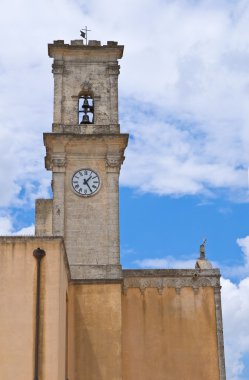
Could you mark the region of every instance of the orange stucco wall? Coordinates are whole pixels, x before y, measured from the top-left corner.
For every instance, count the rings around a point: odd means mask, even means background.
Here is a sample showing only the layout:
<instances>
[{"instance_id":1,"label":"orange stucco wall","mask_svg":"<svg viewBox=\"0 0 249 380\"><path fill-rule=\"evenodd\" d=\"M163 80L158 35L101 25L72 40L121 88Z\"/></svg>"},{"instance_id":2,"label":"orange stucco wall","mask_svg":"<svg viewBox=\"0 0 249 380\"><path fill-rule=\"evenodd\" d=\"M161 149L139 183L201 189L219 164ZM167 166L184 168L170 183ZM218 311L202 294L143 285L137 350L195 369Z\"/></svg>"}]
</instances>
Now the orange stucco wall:
<instances>
[{"instance_id":1,"label":"orange stucco wall","mask_svg":"<svg viewBox=\"0 0 249 380\"><path fill-rule=\"evenodd\" d=\"M200 288L196 295L191 287L181 288L179 295L174 288L164 289L161 296L156 288L147 288L143 294L136 288L129 288L127 292L122 298L122 321L123 351L123 380L219 380L219 372L214 295L213 288L209 287Z\"/></svg>"},{"instance_id":2,"label":"orange stucco wall","mask_svg":"<svg viewBox=\"0 0 249 380\"><path fill-rule=\"evenodd\" d=\"M121 284L71 284L69 294L69 308L68 312L69 324L68 328L69 332L68 349L68 379L73 380L122 380L121 367Z\"/></svg>"},{"instance_id":3,"label":"orange stucco wall","mask_svg":"<svg viewBox=\"0 0 249 380\"><path fill-rule=\"evenodd\" d=\"M195 291L190 287L183 287L179 293L172 286L159 290L148 285L143 291L136 287L126 287L123 294L121 283L71 282L68 286L68 269L62 239L54 237L34 238L33 237L0 238L0 379L9 380L17 379L22 380L32 379L34 370L35 314L36 286L36 260L33 256L33 250L39 247L46 251L46 255L42 260L41 285L41 304L40 363L39 380L62 380L66 378L73 380L220 380L219 371L214 290L211 286L200 287Z\"/></svg>"},{"instance_id":4,"label":"orange stucco wall","mask_svg":"<svg viewBox=\"0 0 249 380\"><path fill-rule=\"evenodd\" d=\"M22 380L32 379L34 375L35 318L36 292L36 260L33 255L33 250L39 247L46 251L46 256L42 259L41 272L41 311L40 334L40 351L39 356L40 364L39 379L49 379L58 380L65 379L65 316L67 284L67 274L64 259L64 250L61 238L46 239L42 238L8 237L10 238L0 238L0 302L1 306L0 319L0 379L9 380L17 379Z\"/></svg>"}]
</instances>

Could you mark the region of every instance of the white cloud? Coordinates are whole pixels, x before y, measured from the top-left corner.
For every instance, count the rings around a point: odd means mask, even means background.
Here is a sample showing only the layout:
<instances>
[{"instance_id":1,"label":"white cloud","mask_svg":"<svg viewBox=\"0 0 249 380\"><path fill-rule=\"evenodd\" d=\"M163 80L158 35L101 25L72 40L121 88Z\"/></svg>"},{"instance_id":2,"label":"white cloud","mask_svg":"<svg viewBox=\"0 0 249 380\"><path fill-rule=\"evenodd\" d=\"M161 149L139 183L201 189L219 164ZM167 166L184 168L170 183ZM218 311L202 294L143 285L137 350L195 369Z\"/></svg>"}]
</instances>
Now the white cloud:
<instances>
[{"instance_id":1,"label":"white cloud","mask_svg":"<svg viewBox=\"0 0 249 380\"><path fill-rule=\"evenodd\" d=\"M12 225L10 218L7 216L4 216L0 217L0 235L9 235L11 233Z\"/></svg>"},{"instance_id":2,"label":"white cloud","mask_svg":"<svg viewBox=\"0 0 249 380\"><path fill-rule=\"evenodd\" d=\"M8 236L29 235L34 235L35 229L34 225L33 224L30 226L21 228L20 230L15 230L11 216L7 215L3 215L5 216L0 216L0 235L4 236Z\"/></svg>"},{"instance_id":3,"label":"white cloud","mask_svg":"<svg viewBox=\"0 0 249 380\"><path fill-rule=\"evenodd\" d=\"M240 279L249 276L249 236L245 236L247 237L237 239L237 243L242 251L243 255L243 264L235 266L223 266L222 269L222 273L227 277Z\"/></svg>"},{"instance_id":4,"label":"white cloud","mask_svg":"<svg viewBox=\"0 0 249 380\"><path fill-rule=\"evenodd\" d=\"M92 27L91 38L102 38L103 42L108 39L116 38L125 45L125 54L121 62L120 93L125 105L131 99L131 107L123 106L123 130L129 130L135 137L130 146L122 173L122 184L161 194L185 194L210 193L210 188L226 187L237 190L247 187L245 168L248 163L248 111L248 46L247 21L249 12L247 2L237 1L235 5L228 1L140 1L72 1L60 0L50 1L14 0L14 2L2 1L0 17L3 31L0 36L2 50L0 64L1 103L0 120L0 144L1 152L0 201L2 206L17 204L17 196L23 189L26 197L19 197L19 206L25 201L31 203L36 196L47 196L50 179L43 166L42 132L50 130L52 118L52 76L50 72L51 60L47 57L46 46L48 41L62 37L67 41L78 36L82 18Z\"/></svg>"},{"instance_id":5,"label":"white cloud","mask_svg":"<svg viewBox=\"0 0 249 380\"><path fill-rule=\"evenodd\" d=\"M23 236L25 236L34 235L35 231L35 227L32 223L32 225L27 227L21 228L21 229L17 231L12 233L12 235Z\"/></svg>"},{"instance_id":6,"label":"white cloud","mask_svg":"<svg viewBox=\"0 0 249 380\"><path fill-rule=\"evenodd\" d=\"M134 137L130 142L125 163L124 170L121 174L121 181L124 185L138 188L144 192L153 192L159 194L171 194L178 195L202 193L206 195L211 195L211 189L226 187L237 191L237 198L239 193L242 188L247 189L247 172L242 168L234 169L229 162L224 159L213 157L207 150L206 143L207 135L200 135L196 130L196 125L190 125L187 120L185 126L165 122L161 120L154 121L154 115L148 116L138 110L136 113L137 120L134 124L130 119L126 124L130 132ZM132 115L132 109L129 109L127 114Z\"/></svg>"},{"instance_id":7,"label":"white cloud","mask_svg":"<svg viewBox=\"0 0 249 380\"><path fill-rule=\"evenodd\" d=\"M87 2L82 0L69 1L63 0L48 1L16 0L10 2L3 0L1 4L0 20L3 31L0 36L1 49L0 68L1 102L0 121L1 176L0 183L0 205L7 206L16 203L18 194L21 200L23 191L27 196L19 202L33 203L33 197L29 191L32 186L33 196L37 191L47 197L50 177L43 167L42 132L51 130L52 114L52 76L50 72L51 60L47 57L46 44L54 39L64 39L68 42L79 37L79 30L82 26L82 20L92 28L89 38L107 40L116 39L125 44L125 54L121 62L120 95L122 99L122 130L131 132L135 139L130 142L122 172L121 183L148 192L177 195L198 194L214 195L216 189L228 188L233 196L245 200L248 196L247 169L249 161L248 145L249 141L249 68L249 37L247 31L249 16L249 4L245 1L199 1L123 0L116 2L109 0Z\"/></svg>"},{"instance_id":8,"label":"white cloud","mask_svg":"<svg viewBox=\"0 0 249 380\"><path fill-rule=\"evenodd\" d=\"M0 101L0 148L1 154L0 169L1 173L0 180L0 206L20 206L26 203L32 205L34 200L38 196L47 197L50 185L50 174L45 171L43 158L45 153L42 140L42 132L51 131L52 117L52 91L53 81L51 73L51 62L47 55L47 43L65 36L70 40L70 33L76 33L74 23L81 25L81 17L78 7L74 2L69 2L65 0L46 1L39 1L25 0L21 2L15 0L11 3L4 0L1 3L0 19L2 30L0 41L2 49L0 60L0 84L1 88Z\"/></svg>"},{"instance_id":9,"label":"white cloud","mask_svg":"<svg viewBox=\"0 0 249 380\"><path fill-rule=\"evenodd\" d=\"M168 257L160 258L156 258L137 260L133 263L139 266L139 268L162 269L160 268L177 269L191 269L195 268L195 266L196 260L192 259L183 259L179 260L171 256L166 256Z\"/></svg>"},{"instance_id":10,"label":"white cloud","mask_svg":"<svg viewBox=\"0 0 249 380\"><path fill-rule=\"evenodd\" d=\"M249 354L249 326L248 322L249 318L249 277L244 279L237 285L226 279L221 278L222 290L222 297L223 319L225 343L226 365L228 380L246 380L243 373L244 366L246 356Z\"/></svg>"}]
</instances>

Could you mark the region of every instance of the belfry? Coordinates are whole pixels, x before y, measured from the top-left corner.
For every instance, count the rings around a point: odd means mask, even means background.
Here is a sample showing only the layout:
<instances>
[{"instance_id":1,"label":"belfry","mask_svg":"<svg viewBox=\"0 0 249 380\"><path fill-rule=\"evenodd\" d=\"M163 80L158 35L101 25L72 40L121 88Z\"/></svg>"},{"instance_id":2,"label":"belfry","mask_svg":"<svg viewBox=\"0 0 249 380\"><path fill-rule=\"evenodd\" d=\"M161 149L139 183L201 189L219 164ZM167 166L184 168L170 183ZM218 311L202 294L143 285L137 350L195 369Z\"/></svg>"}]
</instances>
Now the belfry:
<instances>
[{"instance_id":1,"label":"belfry","mask_svg":"<svg viewBox=\"0 0 249 380\"><path fill-rule=\"evenodd\" d=\"M44 207L42 200L38 202L36 230L37 235L43 234L63 236L69 262L72 279L117 279L122 277L119 248L119 215L118 211L119 193L119 171L124 158L124 152L128 139L128 135L120 133L118 121L118 84L119 66L117 60L121 58L123 53L123 47L114 42L108 42L106 46L100 46L99 41L90 41L86 47L81 40L77 40L68 45L60 41L49 45L49 56L54 58L53 68L54 80L54 119L52 133L44 133L44 140L47 152L45 162L47 169L52 171L53 199ZM47 212L52 214L52 226L45 231L43 219L49 219Z\"/></svg>"},{"instance_id":2,"label":"belfry","mask_svg":"<svg viewBox=\"0 0 249 380\"><path fill-rule=\"evenodd\" d=\"M119 222L119 176L129 135L120 131L118 112L118 91L119 61L122 57L124 47L113 40L104 45L92 39L85 45L82 40L74 40L68 45L62 39L48 45L48 55L53 59L52 70L54 78L54 107L52 131L44 133L44 144L46 148L45 167L52 172L52 199L40 199L36 201L35 236L12 236L0 237L0 297L1 301L0 324L0 378L6 380L49 380L225 380L225 370L220 292L220 272L205 258L205 242L200 246L200 256L194 269L123 270L120 260Z\"/></svg>"}]
</instances>

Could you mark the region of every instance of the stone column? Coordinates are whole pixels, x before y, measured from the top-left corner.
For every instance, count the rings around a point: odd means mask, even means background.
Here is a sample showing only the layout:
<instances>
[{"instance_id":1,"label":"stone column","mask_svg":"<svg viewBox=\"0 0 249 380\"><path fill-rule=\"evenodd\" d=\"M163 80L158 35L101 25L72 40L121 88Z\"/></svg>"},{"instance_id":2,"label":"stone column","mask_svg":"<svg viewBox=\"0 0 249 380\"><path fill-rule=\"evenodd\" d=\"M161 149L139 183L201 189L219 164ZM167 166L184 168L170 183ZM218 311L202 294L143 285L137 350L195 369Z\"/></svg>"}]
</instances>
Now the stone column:
<instances>
[{"instance_id":1,"label":"stone column","mask_svg":"<svg viewBox=\"0 0 249 380\"><path fill-rule=\"evenodd\" d=\"M61 105L62 100L63 80L63 74L64 64L63 60L55 60L53 65L52 66L52 70L54 77L54 108L53 123L56 124L61 124L62 120L62 103Z\"/></svg>"},{"instance_id":2,"label":"stone column","mask_svg":"<svg viewBox=\"0 0 249 380\"><path fill-rule=\"evenodd\" d=\"M107 185L108 191L107 195L108 199L107 205L108 235L108 241L109 245L108 250L108 264L113 265L120 265L120 250L119 227L119 177L120 167L123 161L123 157L122 160L119 155L115 156L107 156L106 164L107 170Z\"/></svg>"},{"instance_id":3,"label":"stone column","mask_svg":"<svg viewBox=\"0 0 249 380\"><path fill-rule=\"evenodd\" d=\"M117 125L118 123L118 80L119 70L120 66L116 63L108 66L108 72L110 79L110 120L111 128Z\"/></svg>"},{"instance_id":4,"label":"stone column","mask_svg":"<svg viewBox=\"0 0 249 380\"><path fill-rule=\"evenodd\" d=\"M71 100L68 100L68 105L69 103L68 110L68 119L66 124L79 125L79 115L78 110L79 112L78 105L79 97L74 95L72 97L71 95Z\"/></svg>"},{"instance_id":5,"label":"stone column","mask_svg":"<svg viewBox=\"0 0 249 380\"><path fill-rule=\"evenodd\" d=\"M58 236L64 236L64 182L65 172L66 160L64 156L60 155L61 156L56 156L52 157L53 182L53 206L52 223L52 227L53 235Z\"/></svg>"},{"instance_id":6,"label":"stone column","mask_svg":"<svg viewBox=\"0 0 249 380\"><path fill-rule=\"evenodd\" d=\"M99 109L101 97L99 96L94 94L94 124L97 125L99 124Z\"/></svg>"},{"instance_id":7,"label":"stone column","mask_svg":"<svg viewBox=\"0 0 249 380\"><path fill-rule=\"evenodd\" d=\"M215 304L216 312L216 319L217 333L218 353L219 366L220 376L220 380L226 380L225 364L224 347L223 329L222 316L221 297L220 286L215 286L214 289Z\"/></svg>"}]
</instances>

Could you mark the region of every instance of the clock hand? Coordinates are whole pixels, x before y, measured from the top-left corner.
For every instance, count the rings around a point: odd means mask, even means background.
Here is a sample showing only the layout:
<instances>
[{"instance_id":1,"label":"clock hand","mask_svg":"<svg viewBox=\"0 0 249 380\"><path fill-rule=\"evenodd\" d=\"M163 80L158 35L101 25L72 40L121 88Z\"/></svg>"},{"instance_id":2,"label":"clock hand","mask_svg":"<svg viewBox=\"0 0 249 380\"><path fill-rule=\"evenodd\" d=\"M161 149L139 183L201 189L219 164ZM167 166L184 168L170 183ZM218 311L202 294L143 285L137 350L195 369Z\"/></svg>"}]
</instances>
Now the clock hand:
<instances>
[{"instance_id":1,"label":"clock hand","mask_svg":"<svg viewBox=\"0 0 249 380\"><path fill-rule=\"evenodd\" d=\"M86 180L83 180L87 182L92 178L92 175Z\"/></svg>"},{"instance_id":2,"label":"clock hand","mask_svg":"<svg viewBox=\"0 0 249 380\"><path fill-rule=\"evenodd\" d=\"M92 194L92 191L86 179L85 178L83 184L88 186L89 189Z\"/></svg>"}]
</instances>

